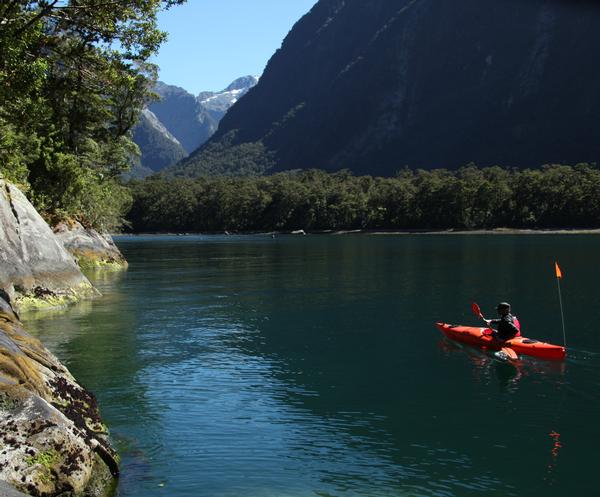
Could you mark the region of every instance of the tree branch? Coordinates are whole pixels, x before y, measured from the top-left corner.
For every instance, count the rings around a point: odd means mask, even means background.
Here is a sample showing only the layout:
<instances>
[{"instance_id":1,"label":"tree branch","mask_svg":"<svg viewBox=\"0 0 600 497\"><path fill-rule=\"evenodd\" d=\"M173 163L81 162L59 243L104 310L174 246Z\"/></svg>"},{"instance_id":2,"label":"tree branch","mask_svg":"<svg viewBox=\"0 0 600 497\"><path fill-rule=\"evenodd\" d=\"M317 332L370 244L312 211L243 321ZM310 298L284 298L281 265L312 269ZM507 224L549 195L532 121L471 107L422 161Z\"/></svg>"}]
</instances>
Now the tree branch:
<instances>
[{"instance_id":1,"label":"tree branch","mask_svg":"<svg viewBox=\"0 0 600 497\"><path fill-rule=\"evenodd\" d=\"M12 0L5 3L3 8L0 14L0 19L2 19L8 21L8 19L11 13L15 11L15 10L18 5L18 0Z\"/></svg>"},{"instance_id":2,"label":"tree branch","mask_svg":"<svg viewBox=\"0 0 600 497\"><path fill-rule=\"evenodd\" d=\"M22 27L15 32L15 37L18 37L26 31L42 18L48 16L52 11L55 6L59 0L53 0L50 4L46 4L33 18Z\"/></svg>"}]
</instances>

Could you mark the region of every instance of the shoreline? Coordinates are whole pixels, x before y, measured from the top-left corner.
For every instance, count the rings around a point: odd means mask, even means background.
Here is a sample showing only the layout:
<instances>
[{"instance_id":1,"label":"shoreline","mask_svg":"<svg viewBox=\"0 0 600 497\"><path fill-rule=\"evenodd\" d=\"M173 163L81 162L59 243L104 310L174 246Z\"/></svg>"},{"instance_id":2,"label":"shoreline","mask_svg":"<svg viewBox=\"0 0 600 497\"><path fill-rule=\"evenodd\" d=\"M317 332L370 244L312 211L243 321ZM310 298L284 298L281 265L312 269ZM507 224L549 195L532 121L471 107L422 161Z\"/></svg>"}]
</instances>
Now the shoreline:
<instances>
[{"instance_id":1,"label":"shoreline","mask_svg":"<svg viewBox=\"0 0 600 497\"><path fill-rule=\"evenodd\" d=\"M222 231L214 232L151 232L110 234L114 238L152 236L179 236L183 237L204 236L286 236L291 235L295 236L312 235L375 235L381 236L390 235L492 235L496 236L501 235L600 235L600 228L591 228L529 229L503 228L468 230L458 229L430 230L422 230L414 229L410 230L384 229L330 230L324 230L306 231L302 230L288 231L255 231L233 232Z\"/></svg>"}]
</instances>

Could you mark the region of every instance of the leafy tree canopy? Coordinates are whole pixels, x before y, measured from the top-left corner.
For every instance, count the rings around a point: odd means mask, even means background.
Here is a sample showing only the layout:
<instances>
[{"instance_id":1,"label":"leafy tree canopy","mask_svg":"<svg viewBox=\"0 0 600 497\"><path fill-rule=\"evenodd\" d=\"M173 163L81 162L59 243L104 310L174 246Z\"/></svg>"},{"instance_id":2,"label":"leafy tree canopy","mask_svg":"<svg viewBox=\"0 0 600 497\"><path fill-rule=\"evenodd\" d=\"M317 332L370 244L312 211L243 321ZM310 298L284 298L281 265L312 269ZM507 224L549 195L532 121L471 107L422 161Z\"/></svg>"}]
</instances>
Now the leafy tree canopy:
<instances>
[{"instance_id":1,"label":"leafy tree canopy","mask_svg":"<svg viewBox=\"0 0 600 497\"><path fill-rule=\"evenodd\" d=\"M5 177L24 188L36 205L50 220L71 217L103 229L116 228L130 200L127 190L120 186L118 177L128 167L137 149L129 135L144 104L151 96L151 83L155 77L155 66L147 62L167 36L157 28L157 15L160 10L182 3L186 0L4 0L0 5L0 169Z\"/></svg>"},{"instance_id":2,"label":"leafy tree canopy","mask_svg":"<svg viewBox=\"0 0 600 497\"><path fill-rule=\"evenodd\" d=\"M402 170L393 178L354 176L347 170L331 174L317 170L310 170L280 173L271 176L178 178L167 178L159 175L128 184L133 194L133 206L128 216L133 232L177 232L260 231L386 229L419 230L460 229L468 230L504 227L521 228L600 228L600 169L593 164L580 164L575 166L550 165L537 169L506 169L498 167L480 168L470 165L457 170Z\"/></svg>"}]
</instances>

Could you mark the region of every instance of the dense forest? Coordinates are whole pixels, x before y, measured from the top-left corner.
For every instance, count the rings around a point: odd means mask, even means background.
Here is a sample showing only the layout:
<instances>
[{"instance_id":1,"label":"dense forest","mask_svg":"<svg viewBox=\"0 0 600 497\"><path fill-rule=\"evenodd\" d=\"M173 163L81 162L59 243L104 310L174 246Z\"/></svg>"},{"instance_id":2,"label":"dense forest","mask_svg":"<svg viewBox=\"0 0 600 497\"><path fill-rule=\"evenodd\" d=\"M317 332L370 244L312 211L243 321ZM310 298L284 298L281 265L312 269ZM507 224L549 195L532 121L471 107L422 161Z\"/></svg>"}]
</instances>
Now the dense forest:
<instances>
[{"instance_id":1,"label":"dense forest","mask_svg":"<svg viewBox=\"0 0 600 497\"><path fill-rule=\"evenodd\" d=\"M147 62L166 38L166 34L157 28L157 12L186 0L122 0L118 2L91 0L5 0L0 3L0 175L17 184L24 190L37 208L51 222L71 218L103 230L110 230L120 226L124 214L131 205L130 191L120 183L120 175L129 168L138 150L131 138L131 129L144 105L152 96L150 89L156 76L156 67Z\"/></svg>"},{"instance_id":2,"label":"dense forest","mask_svg":"<svg viewBox=\"0 0 600 497\"><path fill-rule=\"evenodd\" d=\"M230 232L308 230L397 229L482 229L500 227L525 228L587 228L600 226L600 169L594 165L580 164L575 166L552 165L537 169L504 169L499 167L479 168L473 165L454 171L444 170L402 170L394 177L353 176L349 171L329 173L317 170L280 173L271 176L239 177L206 177L195 179L155 177L129 183L133 197L133 206L128 216L132 232Z\"/></svg>"}]
</instances>

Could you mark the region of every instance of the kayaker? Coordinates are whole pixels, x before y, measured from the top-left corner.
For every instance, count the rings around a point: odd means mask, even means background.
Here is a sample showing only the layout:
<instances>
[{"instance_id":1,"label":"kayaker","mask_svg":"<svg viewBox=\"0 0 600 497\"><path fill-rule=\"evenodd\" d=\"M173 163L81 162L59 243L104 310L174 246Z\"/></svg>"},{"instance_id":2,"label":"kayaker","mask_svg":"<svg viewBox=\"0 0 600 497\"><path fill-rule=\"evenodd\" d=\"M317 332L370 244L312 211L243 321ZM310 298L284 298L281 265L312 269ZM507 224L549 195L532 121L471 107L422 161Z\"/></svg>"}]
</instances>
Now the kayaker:
<instances>
[{"instance_id":1,"label":"kayaker","mask_svg":"<svg viewBox=\"0 0 600 497\"><path fill-rule=\"evenodd\" d=\"M505 341L520 335L520 324L517 318L511 314L511 307L509 303L505 302L500 302L496 308L500 319L483 319L489 327L497 327L493 334L494 338Z\"/></svg>"}]
</instances>

